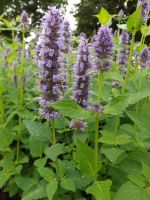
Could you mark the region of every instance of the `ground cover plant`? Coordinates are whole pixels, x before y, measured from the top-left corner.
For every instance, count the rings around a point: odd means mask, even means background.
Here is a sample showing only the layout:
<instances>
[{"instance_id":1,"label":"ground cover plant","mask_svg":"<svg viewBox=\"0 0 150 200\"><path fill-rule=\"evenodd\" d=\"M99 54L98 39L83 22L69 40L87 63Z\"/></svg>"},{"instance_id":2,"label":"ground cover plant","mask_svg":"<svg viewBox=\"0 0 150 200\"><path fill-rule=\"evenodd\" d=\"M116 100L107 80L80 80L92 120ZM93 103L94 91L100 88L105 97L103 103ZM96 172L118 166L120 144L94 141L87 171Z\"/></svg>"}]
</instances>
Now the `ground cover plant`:
<instances>
[{"instance_id":1,"label":"ground cover plant","mask_svg":"<svg viewBox=\"0 0 150 200\"><path fill-rule=\"evenodd\" d=\"M134 13L129 16L125 16L122 10L117 14L110 14L103 6L97 16L100 25L97 33L89 40L83 32L76 40L72 37L68 22L64 20L61 10L50 6L41 20L41 27L32 30L37 35L34 41L28 43L27 38L30 32L29 17L25 10L15 22L9 22L1 17L1 23L5 24L1 31L10 31L13 39L2 38L0 49L0 168L0 189L10 197L7 199L35 200L87 200L150 200L150 194L150 90L150 51L149 46L145 41L150 34L150 28L148 24L150 5L150 0L140 0ZM113 33L111 27L112 20L118 20L118 29ZM141 40L137 42L135 36L141 32ZM80 43L77 47L73 43Z\"/></svg>"}]
</instances>

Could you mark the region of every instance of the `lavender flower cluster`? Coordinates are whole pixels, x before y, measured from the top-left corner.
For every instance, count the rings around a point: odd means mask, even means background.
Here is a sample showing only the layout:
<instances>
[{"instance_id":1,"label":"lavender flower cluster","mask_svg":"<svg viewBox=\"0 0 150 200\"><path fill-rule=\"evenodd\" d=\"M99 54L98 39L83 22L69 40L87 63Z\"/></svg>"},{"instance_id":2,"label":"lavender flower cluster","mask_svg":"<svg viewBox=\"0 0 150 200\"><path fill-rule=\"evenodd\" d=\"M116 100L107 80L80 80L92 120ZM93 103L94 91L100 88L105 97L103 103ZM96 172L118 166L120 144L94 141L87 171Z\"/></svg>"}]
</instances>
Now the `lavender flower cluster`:
<instances>
[{"instance_id":1,"label":"lavender flower cluster","mask_svg":"<svg viewBox=\"0 0 150 200\"><path fill-rule=\"evenodd\" d=\"M56 118L59 117L59 113L54 110L50 106L51 102L59 100L62 93L64 89L64 77L61 73L62 65L62 61L61 52L63 49L63 30L61 14L59 10L55 7L49 7L49 8L46 14L44 15L42 23L42 32L39 38L38 45L37 43L36 53L38 60L38 65L41 70L40 75L41 80L40 83L40 87L42 91L42 96L40 99L40 103L42 108L40 110L40 114L46 119Z\"/></svg>"},{"instance_id":2,"label":"lavender flower cluster","mask_svg":"<svg viewBox=\"0 0 150 200\"><path fill-rule=\"evenodd\" d=\"M78 61L76 65L75 66L75 75L76 79L75 81L73 95L76 102L84 108L86 108L88 103L89 95L90 77L88 73L88 72L91 67L91 62L90 58L89 47L87 41L86 35L83 33L81 33L80 36L80 44L78 52Z\"/></svg>"},{"instance_id":3,"label":"lavender flower cluster","mask_svg":"<svg viewBox=\"0 0 150 200\"><path fill-rule=\"evenodd\" d=\"M142 11L143 23L146 24L148 19L148 17L150 10L150 0L139 0L137 6L137 7L142 6Z\"/></svg>"},{"instance_id":4,"label":"lavender flower cluster","mask_svg":"<svg viewBox=\"0 0 150 200\"><path fill-rule=\"evenodd\" d=\"M94 38L93 44L95 52L96 59L96 63L95 63L97 70L105 71L110 69L110 59L112 58L113 54L114 43L113 40L113 36L110 28L106 26L101 26L103 27L99 28L97 35Z\"/></svg>"},{"instance_id":5,"label":"lavender flower cluster","mask_svg":"<svg viewBox=\"0 0 150 200\"><path fill-rule=\"evenodd\" d=\"M70 53L71 52L70 47L70 37L71 39L70 25L68 21L64 21L63 25L64 33L63 31L64 41L64 48L63 52L66 53Z\"/></svg>"},{"instance_id":6,"label":"lavender flower cluster","mask_svg":"<svg viewBox=\"0 0 150 200\"><path fill-rule=\"evenodd\" d=\"M120 42L121 45L123 45L122 49L119 51L119 60L120 70L123 72L127 71L126 70L126 68L128 64L129 49L130 41L130 37L128 33L123 31L121 35Z\"/></svg>"},{"instance_id":7,"label":"lavender flower cluster","mask_svg":"<svg viewBox=\"0 0 150 200\"><path fill-rule=\"evenodd\" d=\"M150 66L150 49L148 49L147 47L143 49L139 56L139 59L140 67L145 67Z\"/></svg>"}]
</instances>

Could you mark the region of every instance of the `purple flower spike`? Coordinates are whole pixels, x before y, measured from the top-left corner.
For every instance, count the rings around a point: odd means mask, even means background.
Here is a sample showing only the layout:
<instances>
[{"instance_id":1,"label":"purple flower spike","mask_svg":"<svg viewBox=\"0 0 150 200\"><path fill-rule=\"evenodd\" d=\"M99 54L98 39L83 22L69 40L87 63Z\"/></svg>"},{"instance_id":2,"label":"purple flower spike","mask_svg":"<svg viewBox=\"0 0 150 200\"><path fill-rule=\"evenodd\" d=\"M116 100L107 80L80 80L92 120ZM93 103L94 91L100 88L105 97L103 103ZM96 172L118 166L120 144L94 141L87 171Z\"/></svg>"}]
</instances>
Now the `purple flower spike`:
<instances>
[{"instance_id":1,"label":"purple flower spike","mask_svg":"<svg viewBox=\"0 0 150 200\"><path fill-rule=\"evenodd\" d=\"M145 47L141 53L140 52L139 58L139 62L141 67L146 67L150 65L150 49L146 48Z\"/></svg>"},{"instance_id":2,"label":"purple flower spike","mask_svg":"<svg viewBox=\"0 0 150 200\"><path fill-rule=\"evenodd\" d=\"M22 11L21 18L21 22L24 24L28 24L28 15L26 11Z\"/></svg>"},{"instance_id":3,"label":"purple flower spike","mask_svg":"<svg viewBox=\"0 0 150 200\"><path fill-rule=\"evenodd\" d=\"M82 131L84 131L87 125L87 123L83 121L79 120L72 120L70 123L70 128Z\"/></svg>"},{"instance_id":4,"label":"purple flower spike","mask_svg":"<svg viewBox=\"0 0 150 200\"><path fill-rule=\"evenodd\" d=\"M40 74L41 81L40 82L40 87L42 91L42 97L40 98L40 102L42 109L40 110L40 114L46 119L50 119L59 117L59 113L54 110L50 107L50 103L59 100L63 92L64 88L64 78L62 74L61 76L62 64L61 52L63 49L63 39L62 20L60 11L54 7L49 7L49 8L46 14L44 15L42 23L42 29L43 29L38 42L36 49L36 58L38 61L38 65L41 71Z\"/></svg>"},{"instance_id":5,"label":"purple flower spike","mask_svg":"<svg viewBox=\"0 0 150 200\"><path fill-rule=\"evenodd\" d=\"M110 28L106 26L101 26L103 27L99 28L97 35L94 37L94 41L93 44L95 52L96 60L96 68L99 70L105 71L110 69L110 61L108 61L112 58L113 54L114 47L113 36Z\"/></svg>"},{"instance_id":6,"label":"purple flower spike","mask_svg":"<svg viewBox=\"0 0 150 200\"><path fill-rule=\"evenodd\" d=\"M146 24L148 19L148 15L150 11L150 0L139 0L137 6L137 7L142 6L142 11L143 23Z\"/></svg>"},{"instance_id":7,"label":"purple flower spike","mask_svg":"<svg viewBox=\"0 0 150 200\"><path fill-rule=\"evenodd\" d=\"M91 106L88 107L88 110L94 111L100 113L102 113L104 109L104 106L103 108L102 104L95 102L93 102Z\"/></svg>"},{"instance_id":8,"label":"purple flower spike","mask_svg":"<svg viewBox=\"0 0 150 200\"><path fill-rule=\"evenodd\" d=\"M63 32L64 31L63 35L64 37L64 53L70 53L70 37L71 39L70 25L68 21L65 21L63 25L63 30L64 28Z\"/></svg>"},{"instance_id":9,"label":"purple flower spike","mask_svg":"<svg viewBox=\"0 0 150 200\"><path fill-rule=\"evenodd\" d=\"M78 54L78 61L76 65L75 66L75 74L76 82L75 80L73 95L76 102L84 108L86 108L88 103L89 95L90 77L88 74L88 71L91 67L91 63L89 51L89 47L87 41L86 35L83 33L81 33L80 36L80 44Z\"/></svg>"},{"instance_id":10,"label":"purple flower spike","mask_svg":"<svg viewBox=\"0 0 150 200\"><path fill-rule=\"evenodd\" d=\"M130 37L128 33L123 31L121 35L120 42L121 45L123 45L122 49L119 51L119 57L120 71L127 71L122 69L125 69L127 67L128 63L129 49L130 41Z\"/></svg>"}]
</instances>

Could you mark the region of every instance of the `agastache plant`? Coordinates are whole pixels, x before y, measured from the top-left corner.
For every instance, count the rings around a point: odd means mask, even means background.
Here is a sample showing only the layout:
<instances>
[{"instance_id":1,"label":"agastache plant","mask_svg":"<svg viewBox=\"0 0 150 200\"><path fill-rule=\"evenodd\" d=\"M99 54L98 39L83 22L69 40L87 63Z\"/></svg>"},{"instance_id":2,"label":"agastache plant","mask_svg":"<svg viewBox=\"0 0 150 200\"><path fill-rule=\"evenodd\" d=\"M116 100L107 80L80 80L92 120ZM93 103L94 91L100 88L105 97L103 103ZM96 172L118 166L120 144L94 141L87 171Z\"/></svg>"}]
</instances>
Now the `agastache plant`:
<instances>
[{"instance_id":1,"label":"agastache plant","mask_svg":"<svg viewBox=\"0 0 150 200\"><path fill-rule=\"evenodd\" d=\"M150 0L139 0L137 6L137 7L142 6L142 11L143 23L146 24L148 20L148 16L150 11Z\"/></svg>"},{"instance_id":2,"label":"agastache plant","mask_svg":"<svg viewBox=\"0 0 150 200\"><path fill-rule=\"evenodd\" d=\"M38 59L38 65L41 70L40 75L41 80L40 83L40 87L42 91L42 96L40 99L40 103L42 108L40 110L40 114L46 119L53 119L59 117L59 113L52 108L50 106L51 102L53 102L59 100L64 88L64 77L61 73L62 65L61 51L63 50L63 31L61 14L59 10L54 7L49 7L49 8L46 14L44 15L42 23L42 32L39 38L38 44L37 45L36 52Z\"/></svg>"},{"instance_id":3,"label":"agastache plant","mask_svg":"<svg viewBox=\"0 0 150 200\"><path fill-rule=\"evenodd\" d=\"M97 82L98 92L97 99L96 109L97 107L99 111L101 107L102 106L98 106L100 101L103 97L103 92L102 94L103 88L103 72L108 70L112 67L111 66L110 60L112 59L114 51L114 45L112 32L110 28L106 26L101 26L98 31L93 41L93 45L95 53L96 60L95 65L96 65L96 69L98 72L98 78ZM99 123L100 113L102 112L98 112L96 111L96 115L95 138L95 180L97 180L98 176L98 166L99 148L99 144L98 140L99 136Z\"/></svg>"},{"instance_id":4,"label":"agastache plant","mask_svg":"<svg viewBox=\"0 0 150 200\"><path fill-rule=\"evenodd\" d=\"M121 35L120 42L121 45L125 45L120 49L119 54L119 62L120 68L119 66L120 71L125 72L126 70L127 65L128 65L129 49L130 45L129 47L130 43L130 37L128 33L123 31Z\"/></svg>"},{"instance_id":5,"label":"agastache plant","mask_svg":"<svg viewBox=\"0 0 150 200\"><path fill-rule=\"evenodd\" d=\"M88 73L91 66L91 63L89 51L89 47L87 41L86 35L83 33L81 33L80 36L80 44L78 52L78 61L75 66L75 82L74 86L73 95L75 100L81 107L86 108L87 108L89 97L90 78L90 77Z\"/></svg>"},{"instance_id":6,"label":"agastache plant","mask_svg":"<svg viewBox=\"0 0 150 200\"><path fill-rule=\"evenodd\" d=\"M98 31L96 36L95 36L93 45L94 47L96 59L96 66L97 70L104 71L106 71L110 69L110 61L108 61L112 58L113 54L113 46L114 48L113 36L110 28L106 26L102 26Z\"/></svg>"}]
</instances>

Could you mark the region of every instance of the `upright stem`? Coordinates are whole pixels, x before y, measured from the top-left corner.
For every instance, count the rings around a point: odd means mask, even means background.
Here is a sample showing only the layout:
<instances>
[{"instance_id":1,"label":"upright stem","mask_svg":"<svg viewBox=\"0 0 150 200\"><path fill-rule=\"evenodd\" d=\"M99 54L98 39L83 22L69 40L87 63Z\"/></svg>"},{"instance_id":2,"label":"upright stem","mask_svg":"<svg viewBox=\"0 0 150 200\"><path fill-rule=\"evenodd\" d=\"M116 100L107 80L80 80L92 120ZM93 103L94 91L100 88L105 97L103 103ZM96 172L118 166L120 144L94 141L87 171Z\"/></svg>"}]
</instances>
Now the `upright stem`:
<instances>
[{"instance_id":1,"label":"upright stem","mask_svg":"<svg viewBox=\"0 0 150 200\"><path fill-rule=\"evenodd\" d=\"M55 122L53 118L51 121L52 136L52 144L55 145L57 143L56 138ZM56 174L58 180L59 178L59 171L58 160L57 158L55 162L56 168ZM58 187L57 194L57 199L59 200L59 189Z\"/></svg>"},{"instance_id":2,"label":"upright stem","mask_svg":"<svg viewBox=\"0 0 150 200\"><path fill-rule=\"evenodd\" d=\"M22 111L23 105L23 101L24 85L24 68L23 64L24 60L25 44L24 35L25 37L25 26L23 23L22 34L22 51L21 62L22 66L21 71L20 82L20 86L19 101L19 111L20 113ZM19 115L19 122L17 136L17 149L16 158L17 162L19 158L20 140L21 131L22 123L22 118L20 114L19 112Z\"/></svg>"},{"instance_id":3,"label":"upright stem","mask_svg":"<svg viewBox=\"0 0 150 200\"><path fill-rule=\"evenodd\" d=\"M132 60L133 50L135 38L135 33L132 34L132 39L130 48L130 52L128 61L127 72L126 73L124 85L122 91L122 95L126 94L125 93L125 92L127 85L130 73L130 69Z\"/></svg>"},{"instance_id":4,"label":"upright stem","mask_svg":"<svg viewBox=\"0 0 150 200\"><path fill-rule=\"evenodd\" d=\"M99 148L98 144L99 134L99 120L100 114L98 111L96 114L96 120L95 135L95 180L97 180L98 168L98 158L99 156L98 157L99 150L98 152ZM98 102L99 104L101 97L102 99L103 92L102 94L103 86L103 71L99 71L98 78Z\"/></svg>"},{"instance_id":5,"label":"upright stem","mask_svg":"<svg viewBox=\"0 0 150 200\"><path fill-rule=\"evenodd\" d=\"M54 119L51 120L52 136L52 143L55 144L56 144L56 137L55 124Z\"/></svg>"},{"instance_id":6,"label":"upright stem","mask_svg":"<svg viewBox=\"0 0 150 200\"><path fill-rule=\"evenodd\" d=\"M1 120L0 121L2 125L3 128L5 121L5 111L3 99L3 96L0 92L0 114Z\"/></svg>"},{"instance_id":7,"label":"upright stem","mask_svg":"<svg viewBox=\"0 0 150 200\"><path fill-rule=\"evenodd\" d=\"M141 90L142 85L143 73L143 68L141 68L141 71L138 85L138 92L142 91ZM139 101L136 106L136 112L138 112L139 108Z\"/></svg>"}]
</instances>

